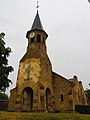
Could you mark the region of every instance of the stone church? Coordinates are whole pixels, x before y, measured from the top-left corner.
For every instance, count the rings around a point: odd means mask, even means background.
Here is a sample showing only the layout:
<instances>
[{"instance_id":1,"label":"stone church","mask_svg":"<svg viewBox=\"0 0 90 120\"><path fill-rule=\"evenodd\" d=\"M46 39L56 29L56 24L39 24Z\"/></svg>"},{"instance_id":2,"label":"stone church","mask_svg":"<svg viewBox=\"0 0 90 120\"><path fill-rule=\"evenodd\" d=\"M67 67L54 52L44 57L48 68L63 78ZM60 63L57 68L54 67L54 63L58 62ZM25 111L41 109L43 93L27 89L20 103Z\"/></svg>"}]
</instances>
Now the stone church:
<instances>
[{"instance_id":1,"label":"stone church","mask_svg":"<svg viewBox=\"0 0 90 120\"><path fill-rule=\"evenodd\" d=\"M57 112L55 111L64 112L74 112L75 110L75 105L86 105L87 103L86 98L83 87L82 82L78 80L77 76L72 77L74 78L68 79L52 71L52 65L50 60L47 54L47 49L46 42L48 35L44 29L43 28L38 11L37 11L33 24L30 30L28 31L27 32L26 37L28 41L27 51L20 61L19 66L17 78L16 87L9 92L11 92L8 106L8 110L11 111L33 111L37 112L40 111Z\"/></svg>"}]
</instances>

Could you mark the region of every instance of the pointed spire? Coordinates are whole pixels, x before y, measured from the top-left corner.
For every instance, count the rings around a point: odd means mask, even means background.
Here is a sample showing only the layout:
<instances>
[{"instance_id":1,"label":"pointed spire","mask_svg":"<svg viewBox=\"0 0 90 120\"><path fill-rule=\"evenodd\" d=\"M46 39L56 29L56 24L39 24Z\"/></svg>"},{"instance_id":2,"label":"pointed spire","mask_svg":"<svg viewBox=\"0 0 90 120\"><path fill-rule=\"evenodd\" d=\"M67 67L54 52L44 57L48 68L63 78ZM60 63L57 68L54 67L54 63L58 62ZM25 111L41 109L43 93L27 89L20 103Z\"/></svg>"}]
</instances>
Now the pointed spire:
<instances>
[{"instance_id":1,"label":"pointed spire","mask_svg":"<svg viewBox=\"0 0 90 120\"><path fill-rule=\"evenodd\" d=\"M39 5L39 1L37 1L37 8L36 6L37 10L37 13L32 26L31 30L35 29L42 30L43 30L43 28L39 15L38 11Z\"/></svg>"},{"instance_id":2,"label":"pointed spire","mask_svg":"<svg viewBox=\"0 0 90 120\"><path fill-rule=\"evenodd\" d=\"M47 38L49 36L47 34L44 30L39 16L38 9L39 8L38 1L37 2L37 6L36 9L37 7L37 12L32 26L31 29L32 30L27 31L26 37L28 38L28 36L30 32L31 31L37 29L35 30L39 30L45 33Z\"/></svg>"},{"instance_id":3,"label":"pointed spire","mask_svg":"<svg viewBox=\"0 0 90 120\"><path fill-rule=\"evenodd\" d=\"M43 30L43 28L39 15L38 11L37 9L37 13L32 26L31 30L35 29L42 30Z\"/></svg>"}]
</instances>

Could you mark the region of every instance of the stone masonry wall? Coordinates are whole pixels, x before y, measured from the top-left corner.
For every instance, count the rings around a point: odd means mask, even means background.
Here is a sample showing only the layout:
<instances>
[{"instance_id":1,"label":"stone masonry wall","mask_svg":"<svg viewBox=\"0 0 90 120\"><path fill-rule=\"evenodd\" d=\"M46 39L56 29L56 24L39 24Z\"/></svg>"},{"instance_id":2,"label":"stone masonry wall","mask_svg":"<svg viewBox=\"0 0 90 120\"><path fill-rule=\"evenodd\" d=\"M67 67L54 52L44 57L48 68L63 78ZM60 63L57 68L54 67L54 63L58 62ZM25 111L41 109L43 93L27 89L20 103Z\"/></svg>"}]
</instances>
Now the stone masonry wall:
<instances>
[{"instance_id":1,"label":"stone masonry wall","mask_svg":"<svg viewBox=\"0 0 90 120\"><path fill-rule=\"evenodd\" d=\"M53 72L53 76L52 74L53 78L53 90L54 94L55 106L55 110L58 111L58 110L66 112L64 111L68 112L66 111L70 112L68 111L73 111L74 110L73 101L73 97L72 93L73 95L72 90L72 83L63 77ZM63 96L63 98L60 97Z\"/></svg>"}]
</instances>

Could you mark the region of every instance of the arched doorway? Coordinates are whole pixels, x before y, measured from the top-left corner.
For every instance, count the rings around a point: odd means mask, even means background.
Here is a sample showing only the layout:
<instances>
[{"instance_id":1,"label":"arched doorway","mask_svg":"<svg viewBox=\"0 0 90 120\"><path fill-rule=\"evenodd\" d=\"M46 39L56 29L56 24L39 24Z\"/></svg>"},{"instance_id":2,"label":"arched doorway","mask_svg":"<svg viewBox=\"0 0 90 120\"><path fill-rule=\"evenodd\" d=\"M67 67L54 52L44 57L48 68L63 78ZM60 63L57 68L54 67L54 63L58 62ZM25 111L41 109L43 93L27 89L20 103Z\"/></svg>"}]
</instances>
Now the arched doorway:
<instances>
[{"instance_id":1,"label":"arched doorway","mask_svg":"<svg viewBox=\"0 0 90 120\"><path fill-rule=\"evenodd\" d=\"M52 99L51 92L49 88L47 88L46 91L46 108L48 111L52 110Z\"/></svg>"},{"instance_id":2,"label":"arched doorway","mask_svg":"<svg viewBox=\"0 0 90 120\"><path fill-rule=\"evenodd\" d=\"M22 94L22 110L25 111L32 111L33 107L33 89L29 87L27 87L23 89Z\"/></svg>"}]
</instances>

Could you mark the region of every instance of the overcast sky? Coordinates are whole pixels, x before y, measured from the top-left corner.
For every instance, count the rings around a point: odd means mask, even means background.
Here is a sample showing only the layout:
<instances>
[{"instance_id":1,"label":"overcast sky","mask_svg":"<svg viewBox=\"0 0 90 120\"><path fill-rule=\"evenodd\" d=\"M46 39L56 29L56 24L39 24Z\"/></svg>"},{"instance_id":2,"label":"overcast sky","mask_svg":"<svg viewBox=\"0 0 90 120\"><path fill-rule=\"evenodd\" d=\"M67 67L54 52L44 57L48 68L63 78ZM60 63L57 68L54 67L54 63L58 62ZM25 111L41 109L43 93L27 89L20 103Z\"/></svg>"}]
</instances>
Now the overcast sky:
<instances>
[{"instance_id":1,"label":"overcast sky","mask_svg":"<svg viewBox=\"0 0 90 120\"><path fill-rule=\"evenodd\" d=\"M49 36L47 40L47 44L48 54L52 64L53 71L67 78L71 78L75 75L77 75L79 79L83 82L84 88L88 87L88 83L90 82L90 3L86 0L39 0L39 6L40 4L39 11L40 17L45 31L47 32ZM7 46L11 47L12 51L12 52L9 58L9 64L13 66L14 68L14 72L9 75L11 76L9 76L12 80L13 81L13 85L7 90L7 93L9 93L10 89L14 88L16 84L17 75L19 63L20 60L25 53L27 48L27 45L26 32L31 29L32 24L36 14L36 0L0 0L0 32L5 32L6 36L5 37L5 41L7 45Z\"/></svg>"}]
</instances>

